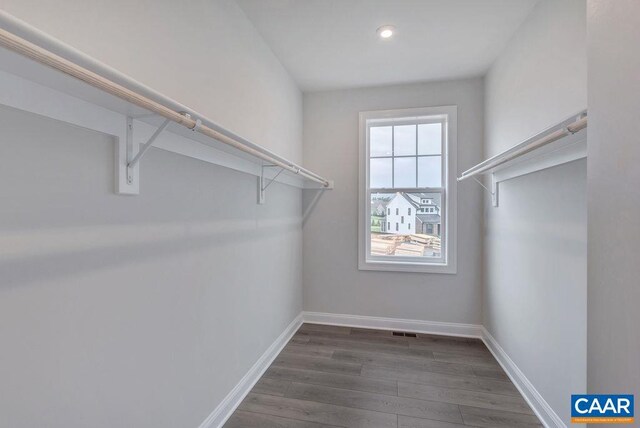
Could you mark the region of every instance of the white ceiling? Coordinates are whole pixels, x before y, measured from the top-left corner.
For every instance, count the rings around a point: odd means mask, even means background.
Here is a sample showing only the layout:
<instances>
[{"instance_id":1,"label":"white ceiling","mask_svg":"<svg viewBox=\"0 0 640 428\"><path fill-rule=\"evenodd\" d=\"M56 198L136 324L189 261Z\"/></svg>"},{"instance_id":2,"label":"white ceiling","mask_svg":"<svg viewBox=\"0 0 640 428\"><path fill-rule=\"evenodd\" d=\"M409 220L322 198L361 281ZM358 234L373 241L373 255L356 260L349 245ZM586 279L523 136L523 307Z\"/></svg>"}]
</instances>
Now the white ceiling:
<instances>
[{"instance_id":1,"label":"white ceiling","mask_svg":"<svg viewBox=\"0 0 640 428\"><path fill-rule=\"evenodd\" d=\"M236 0L261 35L304 91L310 91L450 79L483 75L538 0ZM397 31L391 39L381 41L376 34L376 28L387 24L394 25Z\"/></svg>"}]
</instances>

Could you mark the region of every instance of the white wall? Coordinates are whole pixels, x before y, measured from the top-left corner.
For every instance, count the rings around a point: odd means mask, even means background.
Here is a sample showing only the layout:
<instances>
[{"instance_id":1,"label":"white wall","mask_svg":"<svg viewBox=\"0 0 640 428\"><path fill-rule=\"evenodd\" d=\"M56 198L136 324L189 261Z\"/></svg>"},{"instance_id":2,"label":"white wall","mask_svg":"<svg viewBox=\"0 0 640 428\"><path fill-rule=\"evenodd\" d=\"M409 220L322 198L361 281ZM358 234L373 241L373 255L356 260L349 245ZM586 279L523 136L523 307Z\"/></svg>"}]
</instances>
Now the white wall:
<instances>
[{"instance_id":1,"label":"white wall","mask_svg":"<svg viewBox=\"0 0 640 428\"><path fill-rule=\"evenodd\" d=\"M0 127L2 131L0 185L3 202L0 209L0 344L0 427L198 427L302 308L302 234L300 222L301 191L276 183L270 187L267 205L256 205L256 178L165 152L151 150L144 160L144 185L138 197L124 197L113 194L113 144L107 137L5 108L0 108ZM302 95L232 1L143 1L139 2L75 1L0 1L0 7L207 114L233 130L294 159L301 157Z\"/></svg>"},{"instance_id":2,"label":"white wall","mask_svg":"<svg viewBox=\"0 0 640 428\"><path fill-rule=\"evenodd\" d=\"M640 396L640 337L637 330L640 323L640 289L638 285L640 276L640 227L638 223L640 208L640 194L637 189L640 178L640 148L638 144L640 127L637 117L640 107L640 54L637 43L640 38L640 2L633 0L606 1L588 0L589 127L588 168L589 262L588 277L588 389L590 393L620 393L635 394L636 402Z\"/></svg>"},{"instance_id":3,"label":"white wall","mask_svg":"<svg viewBox=\"0 0 640 428\"><path fill-rule=\"evenodd\" d=\"M569 395L586 390L586 162L579 161L501 183L499 208L486 204L484 298L484 325L514 361L557 414L569 425ZM584 0L541 0L486 75L486 116L485 155L489 157L586 108L586 24Z\"/></svg>"},{"instance_id":4,"label":"white wall","mask_svg":"<svg viewBox=\"0 0 640 428\"><path fill-rule=\"evenodd\" d=\"M64 0L0 0L0 8L164 94L198 111L225 127L296 162L302 159L301 131L302 96L292 79L233 0Z\"/></svg>"},{"instance_id":5,"label":"white wall","mask_svg":"<svg viewBox=\"0 0 640 428\"><path fill-rule=\"evenodd\" d=\"M471 184L458 186L458 273L454 275L359 271L357 255L358 187L358 113L363 111L449 105L458 105L458 164L461 170L481 161L483 125L483 80L477 79L313 93L304 94L304 160L307 167L320 171L335 180L336 188L324 194L304 227L304 310L322 312L476 324L481 322L481 254L482 194L477 186Z\"/></svg>"}]
</instances>

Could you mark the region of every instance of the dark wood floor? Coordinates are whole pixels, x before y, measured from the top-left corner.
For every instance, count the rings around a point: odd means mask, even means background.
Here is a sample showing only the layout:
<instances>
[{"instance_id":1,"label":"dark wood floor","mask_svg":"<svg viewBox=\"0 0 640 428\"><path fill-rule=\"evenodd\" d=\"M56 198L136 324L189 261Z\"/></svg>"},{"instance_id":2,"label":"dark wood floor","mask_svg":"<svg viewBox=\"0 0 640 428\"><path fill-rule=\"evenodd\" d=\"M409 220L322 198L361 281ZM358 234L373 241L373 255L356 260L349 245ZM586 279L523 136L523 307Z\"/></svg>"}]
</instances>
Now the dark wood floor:
<instances>
[{"instance_id":1,"label":"dark wood floor","mask_svg":"<svg viewBox=\"0 0 640 428\"><path fill-rule=\"evenodd\" d=\"M278 427L352 427L437 428L474 427L541 427L539 421L488 350L480 340L420 334L415 337L396 337L392 332L310 324L304 324L225 425L226 428L247 427L273 428Z\"/></svg>"}]
</instances>

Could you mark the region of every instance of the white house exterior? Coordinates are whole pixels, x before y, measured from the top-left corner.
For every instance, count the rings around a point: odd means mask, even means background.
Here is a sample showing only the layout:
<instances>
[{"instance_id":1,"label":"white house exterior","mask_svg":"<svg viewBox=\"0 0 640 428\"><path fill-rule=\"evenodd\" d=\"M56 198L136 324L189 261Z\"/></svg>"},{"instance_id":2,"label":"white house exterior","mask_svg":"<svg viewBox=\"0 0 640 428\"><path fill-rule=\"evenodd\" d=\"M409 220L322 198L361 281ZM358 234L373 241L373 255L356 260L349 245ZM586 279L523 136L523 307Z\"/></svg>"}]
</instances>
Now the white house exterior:
<instances>
[{"instance_id":1,"label":"white house exterior","mask_svg":"<svg viewBox=\"0 0 640 428\"><path fill-rule=\"evenodd\" d=\"M411 234L415 233L415 222L416 208L414 204L410 202L408 198L404 197L402 193L397 193L387 206L387 213L386 217L387 225L387 233L400 234Z\"/></svg>"},{"instance_id":2,"label":"white house exterior","mask_svg":"<svg viewBox=\"0 0 640 428\"><path fill-rule=\"evenodd\" d=\"M426 234L440 236L441 230L441 222L440 209L433 196L424 194L413 194L397 193L386 206L386 232L394 234Z\"/></svg>"}]
</instances>

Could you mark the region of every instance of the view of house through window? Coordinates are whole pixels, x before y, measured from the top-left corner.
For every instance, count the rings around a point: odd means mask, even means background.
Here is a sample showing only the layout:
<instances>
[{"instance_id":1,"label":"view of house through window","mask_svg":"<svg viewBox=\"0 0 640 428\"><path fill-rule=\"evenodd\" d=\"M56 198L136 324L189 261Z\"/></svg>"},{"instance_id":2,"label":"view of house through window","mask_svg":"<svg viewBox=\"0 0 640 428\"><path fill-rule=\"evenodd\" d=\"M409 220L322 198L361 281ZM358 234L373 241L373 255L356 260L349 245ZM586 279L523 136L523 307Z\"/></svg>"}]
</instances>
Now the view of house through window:
<instances>
[{"instance_id":1,"label":"view of house through window","mask_svg":"<svg viewBox=\"0 0 640 428\"><path fill-rule=\"evenodd\" d=\"M371 193L370 242L370 254L382 256L405 256L441 258L441 237L442 231L441 208L441 193L420 193L396 192L394 193ZM394 211L400 214L387 214Z\"/></svg>"},{"instance_id":2,"label":"view of house through window","mask_svg":"<svg viewBox=\"0 0 640 428\"><path fill-rule=\"evenodd\" d=\"M442 113L406 117L400 116L401 111L378 115L374 112L368 115L363 123L366 176L365 202L370 206L360 213L364 216L364 263L405 263L443 266L447 264L446 240L447 230L446 202L447 182L447 154L448 112L443 108Z\"/></svg>"}]
</instances>

